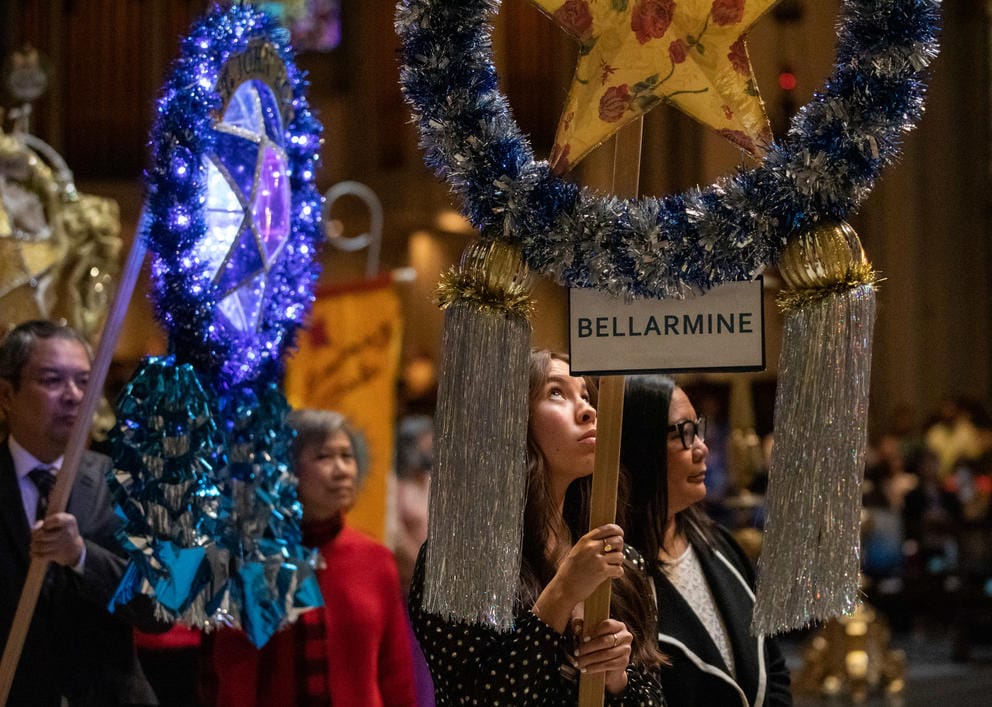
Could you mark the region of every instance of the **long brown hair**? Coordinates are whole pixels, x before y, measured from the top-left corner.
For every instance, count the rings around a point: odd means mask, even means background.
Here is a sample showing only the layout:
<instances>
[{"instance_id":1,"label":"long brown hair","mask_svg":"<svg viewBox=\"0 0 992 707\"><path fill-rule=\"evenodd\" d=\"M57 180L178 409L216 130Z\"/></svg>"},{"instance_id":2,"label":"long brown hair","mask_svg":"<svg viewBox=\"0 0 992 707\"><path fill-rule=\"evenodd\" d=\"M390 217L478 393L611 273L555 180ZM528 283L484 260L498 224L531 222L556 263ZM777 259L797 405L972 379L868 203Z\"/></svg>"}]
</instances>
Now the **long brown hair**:
<instances>
[{"instance_id":1,"label":"long brown hair","mask_svg":"<svg viewBox=\"0 0 992 707\"><path fill-rule=\"evenodd\" d=\"M518 602L530 606L553 577L564 554L578 538L587 531L591 490L591 476L574 481L566 492L563 515L559 512L551 492L546 462L528 425L528 494L525 512L522 567ZM657 620L650 580L626 559L624 576L615 581L611 599L611 615L624 623L634 636L632 648L632 663L644 669L655 669L665 660L658 648L656 632ZM532 410L545 386L552 360L568 362L568 356L545 350L534 350L530 357L529 399ZM597 405L597 388L593 379L585 378L592 404ZM548 548L557 548L549 555Z\"/></svg>"}]
</instances>

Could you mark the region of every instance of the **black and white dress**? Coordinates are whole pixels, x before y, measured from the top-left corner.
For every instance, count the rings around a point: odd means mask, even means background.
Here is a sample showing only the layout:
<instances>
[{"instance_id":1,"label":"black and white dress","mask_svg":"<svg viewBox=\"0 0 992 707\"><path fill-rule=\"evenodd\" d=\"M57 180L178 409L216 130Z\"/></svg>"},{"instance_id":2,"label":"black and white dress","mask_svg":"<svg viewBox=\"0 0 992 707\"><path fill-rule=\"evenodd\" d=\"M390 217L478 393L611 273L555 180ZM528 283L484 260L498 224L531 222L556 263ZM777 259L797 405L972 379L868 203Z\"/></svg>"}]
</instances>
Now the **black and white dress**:
<instances>
[{"instance_id":1,"label":"black and white dress","mask_svg":"<svg viewBox=\"0 0 992 707\"><path fill-rule=\"evenodd\" d=\"M452 705L553 705L572 706L578 703L578 684L566 655L574 649L572 637L557 632L526 608L518 607L513 628L507 632L498 632L490 627L453 622L421 609L424 577L424 548L422 548L415 567L409 599L410 612L414 630L432 673L437 707ZM661 707L665 705L661 689L655 677L634 667L627 667L628 685L623 693L615 696L607 694L606 704L645 707Z\"/></svg>"}]
</instances>

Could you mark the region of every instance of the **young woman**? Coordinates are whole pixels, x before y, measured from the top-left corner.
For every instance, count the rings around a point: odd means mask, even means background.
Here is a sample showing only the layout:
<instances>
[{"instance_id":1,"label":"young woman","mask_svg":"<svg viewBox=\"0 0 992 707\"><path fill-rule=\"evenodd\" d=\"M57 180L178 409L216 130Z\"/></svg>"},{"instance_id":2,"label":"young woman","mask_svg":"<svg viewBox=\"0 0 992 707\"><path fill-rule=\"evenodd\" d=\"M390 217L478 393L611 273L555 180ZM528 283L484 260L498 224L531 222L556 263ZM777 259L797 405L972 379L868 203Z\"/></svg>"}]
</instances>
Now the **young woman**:
<instances>
[{"instance_id":1,"label":"young woman","mask_svg":"<svg viewBox=\"0 0 992 707\"><path fill-rule=\"evenodd\" d=\"M529 485L523 544L524 551L514 628L503 634L487 627L450 622L421 610L424 550L415 569L410 598L411 615L416 633L433 672L438 705L469 704L502 705L574 705L577 698L577 673L604 673L608 705L662 705L665 701L651 673L662 660L653 640L653 607L644 600L651 590L637 564L641 557L624 544L622 528L610 523L579 536L570 530L566 516L576 524L582 513L582 485L588 485L595 457L596 412L587 380L570 376L567 359L543 350L531 354L529 437ZM606 579L615 579L612 617L595 627L588 641L576 640L583 601ZM640 579L640 593L632 587Z\"/></svg>"},{"instance_id":2,"label":"young woman","mask_svg":"<svg viewBox=\"0 0 992 707\"><path fill-rule=\"evenodd\" d=\"M239 631L220 630L207 638L211 643L208 669L215 681L205 685L208 704L241 706L326 705L357 707L416 707L407 620L402 602L397 570L390 550L349 527L344 522L346 512L354 505L361 482L368 469L362 438L339 413L323 410L294 410L289 417L289 424L297 433L290 450L292 466L299 479L298 494L303 510L304 545L318 548L324 565L316 571L325 606L302 614L294 625L279 632L259 651Z\"/></svg>"},{"instance_id":3,"label":"young woman","mask_svg":"<svg viewBox=\"0 0 992 707\"><path fill-rule=\"evenodd\" d=\"M698 505L705 499L706 458L705 425L684 391L664 376L631 376L626 383L621 444L621 466L628 480L630 501L626 517L628 541L643 550L655 586L659 610L658 641L672 662L658 671L669 706L748 707L762 705L792 705L789 675L781 652L772 638L752 637L749 629L753 605L753 567L728 531L712 523Z\"/></svg>"}]
</instances>

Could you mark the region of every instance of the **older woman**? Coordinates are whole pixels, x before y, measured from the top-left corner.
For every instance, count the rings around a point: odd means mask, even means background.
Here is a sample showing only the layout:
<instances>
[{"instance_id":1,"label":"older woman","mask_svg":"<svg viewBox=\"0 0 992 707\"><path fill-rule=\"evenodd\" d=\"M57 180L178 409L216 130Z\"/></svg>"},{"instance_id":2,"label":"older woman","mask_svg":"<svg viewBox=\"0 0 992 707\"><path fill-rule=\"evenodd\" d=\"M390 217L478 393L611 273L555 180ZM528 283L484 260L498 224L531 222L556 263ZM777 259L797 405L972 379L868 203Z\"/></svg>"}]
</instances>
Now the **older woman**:
<instances>
[{"instance_id":1,"label":"older woman","mask_svg":"<svg viewBox=\"0 0 992 707\"><path fill-rule=\"evenodd\" d=\"M658 605L658 641L672 663L661 667L659 672L669 706L746 707L791 705L790 678L781 652L772 638L750 636L749 626L753 607L753 568L744 553L726 530L713 524L698 505L704 500L708 450L704 440L705 422L698 414L684 391L665 376L630 376L626 383L621 443L621 465L629 484L630 500L627 518L627 540L643 550L655 586Z\"/></svg>"},{"instance_id":2,"label":"older woman","mask_svg":"<svg viewBox=\"0 0 992 707\"><path fill-rule=\"evenodd\" d=\"M342 707L416 706L406 614L403 609L397 570L389 549L345 525L345 514L353 505L368 463L362 438L339 413L322 410L296 410L290 414L289 423L297 432L291 448L292 466L299 479L298 493L303 509L304 544L318 548L325 564L316 571L324 600L324 607L304 613L293 626L276 634L261 650L255 649L239 631L217 631L209 657L216 684L207 686L207 699L215 705L332 705Z\"/></svg>"},{"instance_id":3,"label":"older woman","mask_svg":"<svg viewBox=\"0 0 992 707\"><path fill-rule=\"evenodd\" d=\"M593 470L596 440L596 412L587 380L570 375L566 357L541 350L531 355L529 435L529 484L523 543L524 550L513 630L503 634L487 627L454 623L421 608L424 574L422 550L415 569L409 604L414 627L434 676L438 705L473 704L498 705L576 705L578 672L604 673L609 705L664 705L661 690L650 674L662 659L653 640L653 609L644 599L651 589L637 563L640 555L624 545L622 528L611 523L580 535L568 526L582 515L581 486L587 486ZM616 579L613 617L593 628L590 641L574 641L583 601L606 579Z\"/></svg>"}]
</instances>

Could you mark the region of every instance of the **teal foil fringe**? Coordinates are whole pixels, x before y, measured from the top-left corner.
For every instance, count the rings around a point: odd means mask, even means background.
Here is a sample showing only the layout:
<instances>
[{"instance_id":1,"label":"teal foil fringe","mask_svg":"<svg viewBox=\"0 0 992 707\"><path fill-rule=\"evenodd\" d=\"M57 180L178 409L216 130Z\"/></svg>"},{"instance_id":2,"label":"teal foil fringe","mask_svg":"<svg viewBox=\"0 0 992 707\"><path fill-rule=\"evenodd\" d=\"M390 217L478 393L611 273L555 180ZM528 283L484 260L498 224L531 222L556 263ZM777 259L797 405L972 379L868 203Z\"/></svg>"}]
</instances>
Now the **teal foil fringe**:
<instances>
[{"instance_id":1,"label":"teal foil fringe","mask_svg":"<svg viewBox=\"0 0 992 707\"><path fill-rule=\"evenodd\" d=\"M122 526L117 535L130 558L129 567L111 603L111 609L141 593L153 598L160 618L207 630L220 625L239 626L258 647L303 611L324 604L312 569L317 557L301 545L301 509L296 496L296 483L288 468L288 447L293 434L284 421L289 407L275 384L247 384L218 394L205 385L190 364L177 365L173 357L147 358L119 396L117 425L109 433L115 464L108 478Z\"/></svg>"}]
</instances>

